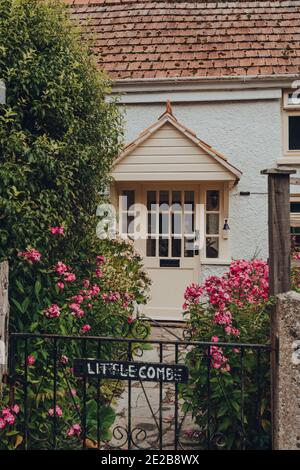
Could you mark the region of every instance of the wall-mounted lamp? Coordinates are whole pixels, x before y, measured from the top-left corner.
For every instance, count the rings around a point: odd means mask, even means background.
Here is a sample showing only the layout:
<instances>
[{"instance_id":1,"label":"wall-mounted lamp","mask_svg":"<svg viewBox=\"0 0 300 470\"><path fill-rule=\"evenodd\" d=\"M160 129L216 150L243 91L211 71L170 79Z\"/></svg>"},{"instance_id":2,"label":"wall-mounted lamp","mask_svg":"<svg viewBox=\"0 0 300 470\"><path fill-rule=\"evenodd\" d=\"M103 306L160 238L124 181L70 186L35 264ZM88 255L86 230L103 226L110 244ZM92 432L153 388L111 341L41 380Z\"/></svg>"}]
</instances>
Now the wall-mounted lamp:
<instances>
[{"instance_id":1,"label":"wall-mounted lamp","mask_svg":"<svg viewBox=\"0 0 300 470\"><path fill-rule=\"evenodd\" d=\"M224 220L223 233L223 239L228 239L229 233L230 228L228 223L228 219L226 219Z\"/></svg>"}]
</instances>

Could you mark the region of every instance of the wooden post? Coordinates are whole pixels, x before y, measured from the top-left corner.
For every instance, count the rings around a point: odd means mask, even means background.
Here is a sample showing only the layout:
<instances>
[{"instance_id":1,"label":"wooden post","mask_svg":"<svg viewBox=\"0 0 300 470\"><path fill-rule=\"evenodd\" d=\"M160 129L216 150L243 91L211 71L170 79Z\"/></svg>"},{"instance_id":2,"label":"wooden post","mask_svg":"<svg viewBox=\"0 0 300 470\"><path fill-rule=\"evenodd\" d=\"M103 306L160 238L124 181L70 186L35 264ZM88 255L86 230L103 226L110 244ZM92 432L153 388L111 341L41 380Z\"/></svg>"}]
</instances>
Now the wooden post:
<instances>
[{"instance_id":1,"label":"wooden post","mask_svg":"<svg viewBox=\"0 0 300 470\"><path fill-rule=\"evenodd\" d=\"M291 260L291 245L290 222L290 175L297 172L289 168L282 167L264 170L261 173L268 176L268 193L269 235L269 272L270 294L271 296L286 292L290 290Z\"/></svg>"},{"instance_id":2,"label":"wooden post","mask_svg":"<svg viewBox=\"0 0 300 470\"><path fill-rule=\"evenodd\" d=\"M290 222L290 175L297 172L289 168L282 167L263 170L260 174L268 175L268 223L269 245L269 294L273 296L290 291L291 283L291 245ZM278 311L275 305L271 312L271 345L272 349L271 358L271 398L272 420L272 444L274 449L277 441L276 431L277 427L275 424L278 420L277 411L277 393L279 385L279 340L277 324L278 324Z\"/></svg>"},{"instance_id":3,"label":"wooden post","mask_svg":"<svg viewBox=\"0 0 300 470\"><path fill-rule=\"evenodd\" d=\"M5 262L0 263L0 399L2 395L3 378L7 373L8 347L8 343L9 309L8 293L9 273L9 266L7 261L3 261Z\"/></svg>"}]
</instances>

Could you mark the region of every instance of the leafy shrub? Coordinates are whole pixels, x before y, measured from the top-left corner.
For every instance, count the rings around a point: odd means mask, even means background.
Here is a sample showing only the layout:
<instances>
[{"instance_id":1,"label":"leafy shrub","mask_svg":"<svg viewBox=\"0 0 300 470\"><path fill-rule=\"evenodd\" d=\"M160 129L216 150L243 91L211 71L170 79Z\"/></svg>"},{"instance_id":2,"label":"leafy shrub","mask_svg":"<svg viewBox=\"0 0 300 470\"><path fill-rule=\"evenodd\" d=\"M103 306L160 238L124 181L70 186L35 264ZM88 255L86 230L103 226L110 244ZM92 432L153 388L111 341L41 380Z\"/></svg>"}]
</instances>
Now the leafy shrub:
<instances>
[{"instance_id":1,"label":"leafy shrub","mask_svg":"<svg viewBox=\"0 0 300 470\"><path fill-rule=\"evenodd\" d=\"M184 399L184 410L192 412L198 427L193 436L199 441L199 446L215 448L264 448L270 445L269 352L240 348L238 343L255 343L264 344L269 343L269 320L268 307L271 302L268 297L268 265L262 260L241 260L232 262L229 271L221 277L211 276L201 285L191 285L186 289L184 308L189 315L189 333L192 340L210 342L211 346L195 347L187 353L186 361L190 371L191 378L187 386L182 387L181 392ZM225 343L231 343L228 347Z\"/></svg>"},{"instance_id":2,"label":"leafy shrub","mask_svg":"<svg viewBox=\"0 0 300 470\"><path fill-rule=\"evenodd\" d=\"M7 89L7 103L0 106L0 260L8 258L10 266L10 278L11 330L19 332L91 335L145 335L149 329L134 318L135 303L145 302L148 281L141 268L141 260L130 247L120 242L98 241L94 235L96 224L95 216L102 189L106 188L112 162L119 151L122 138L122 119L115 103L104 98L110 91L110 83L105 74L98 71L91 52L70 20L67 6L58 0L0 0L0 70ZM0 444L3 448L25 446L22 424L24 420L24 369L28 366L28 407L30 446L37 448L51 447L50 432L54 425L53 378L57 372L57 427L60 431L58 447L76 447L83 438L77 409L84 393L80 381L74 378L71 369L72 359L84 353L78 343L61 341L57 346L58 368L54 372L52 342L32 338L27 343L15 342L15 359L12 365L15 375L14 397L5 394L3 402L4 411L0 411ZM87 394L88 437L95 439L95 399L99 405L97 412L101 417L101 438L106 440L114 415L110 403L114 387L102 384L100 392L97 386L88 387ZM123 357L124 348L120 343L113 348L106 345L100 353L103 358ZM91 355L98 354L96 345L89 341ZM71 394L72 388L77 389L76 397ZM19 404L20 411L12 407Z\"/></svg>"},{"instance_id":3,"label":"leafy shrub","mask_svg":"<svg viewBox=\"0 0 300 470\"><path fill-rule=\"evenodd\" d=\"M137 338L137 344L132 348L138 347L138 339L146 337L150 329L135 316L136 304L146 302L149 281L143 270L141 257L135 252L132 245L117 240L113 241L99 241L98 251L79 257L77 265L71 265L64 259L59 259L50 266L40 251L30 247L18 253L14 273L16 280L10 296L17 313L13 319L13 328L19 332L85 336L125 336ZM25 419L24 400L24 374L25 364L28 384L27 414L29 435L27 444L31 448L51 448L54 423L54 377L56 377L57 414L56 419L56 447L61 448L77 448L82 444L83 434L82 413L83 400L85 396L87 423L86 442L93 446L99 435L102 441L110 439L110 428L115 418L115 413L111 405L113 397L120 387L112 381L101 384L94 382L89 383L87 388L82 380L74 377L72 371L73 357L96 357L109 360L127 358L127 349L121 342L103 343L100 351L98 340L83 341L52 339L47 340L32 336L25 341L20 339L12 343L14 354L11 365L11 373L14 378L13 397L7 392L3 403L4 411L0 412L1 448L14 448L24 444L23 424ZM54 227L50 231L53 238L64 237L64 227ZM8 411L17 405L17 412ZM101 424L98 430L97 415Z\"/></svg>"},{"instance_id":4,"label":"leafy shrub","mask_svg":"<svg viewBox=\"0 0 300 470\"><path fill-rule=\"evenodd\" d=\"M118 153L122 136L122 120L114 102L105 100L106 94L110 92L110 83L105 74L98 71L92 54L69 18L68 7L58 0L0 0L0 76L7 88L7 103L0 106L0 260L7 257L13 264L16 250L28 245L48 247L48 257L59 248L70 260L75 251L79 250L88 232L94 231L96 223L94 217L100 197L99 192L106 185L112 161ZM53 247L53 240L47 229L54 221L64 226L72 236L61 240Z\"/></svg>"}]
</instances>

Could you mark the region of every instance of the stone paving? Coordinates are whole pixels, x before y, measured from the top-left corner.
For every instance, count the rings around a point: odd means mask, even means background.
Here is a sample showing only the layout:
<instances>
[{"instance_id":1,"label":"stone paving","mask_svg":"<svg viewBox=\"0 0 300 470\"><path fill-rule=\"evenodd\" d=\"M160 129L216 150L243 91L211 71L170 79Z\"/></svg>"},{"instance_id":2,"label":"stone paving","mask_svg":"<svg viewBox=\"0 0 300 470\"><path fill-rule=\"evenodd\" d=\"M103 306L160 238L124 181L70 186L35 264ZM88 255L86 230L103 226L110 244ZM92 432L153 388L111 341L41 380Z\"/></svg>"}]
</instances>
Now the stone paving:
<instances>
[{"instance_id":1,"label":"stone paving","mask_svg":"<svg viewBox=\"0 0 300 470\"><path fill-rule=\"evenodd\" d=\"M132 449L160 449L160 418L162 422L162 448L166 450L174 449L175 437L175 385L167 383L162 384L162 390L160 395L160 383L150 382L131 382L131 415ZM127 448L126 435L126 430L128 427L128 386L126 382L124 391L118 400L116 406L117 419L115 429L115 436L109 444L123 448ZM182 414L181 403L179 402L177 415L179 434L179 441L178 448L192 449L193 445L190 438L187 437L186 433L188 429L196 429L191 416ZM175 335L182 339L183 328L178 326L171 325L167 325L168 331L162 327L152 327L151 340L157 340L176 341ZM137 359L145 362L159 362L160 353L159 345L152 344L151 349L144 351L142 358ZM174 345L164 345L163 350L163 363L175 363L175 349ZM181 347L180 353L181 363L184 352ZM161 416L160 413L160 398L161 400Z\"/></svg>"}]
</instances>

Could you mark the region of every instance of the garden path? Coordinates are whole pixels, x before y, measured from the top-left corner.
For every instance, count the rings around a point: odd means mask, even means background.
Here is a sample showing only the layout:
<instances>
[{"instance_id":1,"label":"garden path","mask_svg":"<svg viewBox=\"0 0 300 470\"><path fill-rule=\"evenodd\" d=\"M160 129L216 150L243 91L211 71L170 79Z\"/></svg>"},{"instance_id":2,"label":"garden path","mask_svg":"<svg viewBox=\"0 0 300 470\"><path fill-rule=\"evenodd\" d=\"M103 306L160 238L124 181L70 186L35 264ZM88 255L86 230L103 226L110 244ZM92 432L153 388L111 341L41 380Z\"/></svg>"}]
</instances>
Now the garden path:
<instances>
[{"instance_id":1,"label":"garden path","mask_svg":"<svg viewBox=\"0 0 300 470\"><path fill-rule=\"evenodd\" d=\"M132 382L131 393L131 425L133 442L132 449L159 449L160 397L160 384L152 382ZM162 446L164 450L170 450L174 449L175 434L175 384L164 383L162 389L162 405L161 409L162 417ZM191 439L191 430L197 430L192 418L188 413L185 417L181 409L181 404L179 401L177 418L178 422L178 430L180 428L178 449L193 449L193 439ZM156 326L152 327L151 336L151 340L161 340L172 341L176 340L173 334L182 339L183 337L183 327L176 325L167 325L168 331L162 327ZM128 388L127 383L121 396L118 400L115 408L117 415L116 425L126 429L128 420ZM144 362L159 362L159 344L151 346L151 350L145 350L141 359ZM163 363L175 363L175 348L171 345L164 345L163 352ZM121 437L122 431L116 433L117 439L112 440L110 444L117 446L122 442L117 440ZM180 349L180 357L186 353L186 350Z\"/></svg>"}]
</instances>

